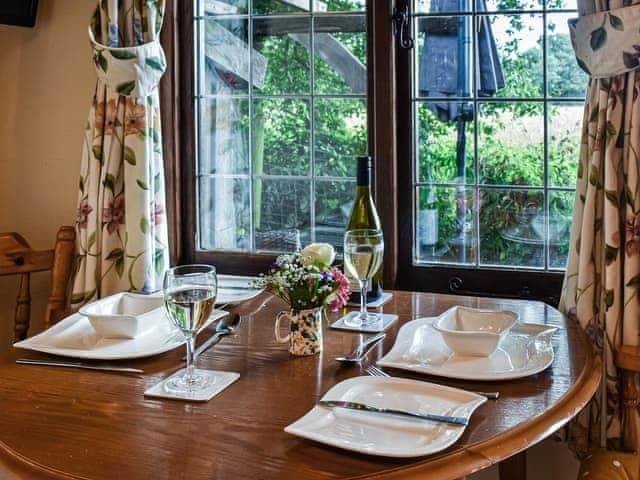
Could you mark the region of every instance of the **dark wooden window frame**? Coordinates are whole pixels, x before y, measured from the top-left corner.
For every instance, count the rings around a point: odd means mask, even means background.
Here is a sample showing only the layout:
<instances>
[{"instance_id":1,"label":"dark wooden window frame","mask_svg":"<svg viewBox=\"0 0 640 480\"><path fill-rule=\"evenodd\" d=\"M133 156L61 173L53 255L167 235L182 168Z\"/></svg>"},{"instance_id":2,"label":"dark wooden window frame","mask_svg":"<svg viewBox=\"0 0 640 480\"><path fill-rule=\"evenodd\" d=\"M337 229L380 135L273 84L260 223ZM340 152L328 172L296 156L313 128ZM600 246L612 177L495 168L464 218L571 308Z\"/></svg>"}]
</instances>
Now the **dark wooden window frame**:
<instances>
[{"instance_id":1,"label":"dark wooden window frame","mask_svg":"<svg viewBox=\"0 0 640 480\"><path fill-rule=\"evenodd\" d=\"M411 50L400 49L397 53L397 85L398 159L398 183L409 188L398 188L398 250L403 253L398 256L398 277L397 288L401 289L478 296L486 296L542 300L553 305L558 304L564 274L560 272L551 272L511 268L463 267L447 265L414 265L412 258L414 225L413 204L413 167L415 151L413 147L414 143L414 115L411 97L413 66Z\"/></svg>"},{"instance_id":2,"label":"dark wooden window frame","mask_svg":"<svg viewBox=\"0 0 640 480\"><path fill-rule=\"evenodd\" d=\"M198 262L215 264L222 273L259 274L274 260L274 254L208 251L197 250L195 154L196 148L195 128L194 27L193 3L171 0L168 5L167 20L163 29L163 44L173 65L163 80L163 127L165 152L172 156L165 159L169 197L168 206L172 246L172 261L181 263ZM397 258L397 234L395 128L394 118L395 106L393 95L395 77L393 65L394 52L391 20L392 4L387 0L369 0L367 4L368 52L368 125L369 153L377 158L375 177L375 191L385 234L386 251L384 272L386 285L395 285Z\"/></svg>"},{"instance_id":3,"label":"dark wooden window frame","mask_svg":"<svg viewBox=\"0 0 640 480\"><path fill-rule=\"evenodd\" d=\"M563 277L563 273L518 270L413 265L411 252L413 239L412 189L398 186L411 185L413 154L413 130L410 94L412 69L410 51L397 48L392 27L392 10L395 3L387 0L367 0L368 52L368 117L369 153L376 157L375 185L376 199L385 235L384 286L390 288L460 294L543 299L549 303L557 303ZM195 131L194 22L192 2L170 0L167 4L167 16L162 34L162 40L168 59L169 68L161 84L163 123L163 138L167 184L167 209L172 263L188 263L199 262L215 264L221 273L259 274L275 259L273 254L207 251L198 251L196 241L197 220L196 216L195 161L196 139Z\"/></svg>"}]
</instances>

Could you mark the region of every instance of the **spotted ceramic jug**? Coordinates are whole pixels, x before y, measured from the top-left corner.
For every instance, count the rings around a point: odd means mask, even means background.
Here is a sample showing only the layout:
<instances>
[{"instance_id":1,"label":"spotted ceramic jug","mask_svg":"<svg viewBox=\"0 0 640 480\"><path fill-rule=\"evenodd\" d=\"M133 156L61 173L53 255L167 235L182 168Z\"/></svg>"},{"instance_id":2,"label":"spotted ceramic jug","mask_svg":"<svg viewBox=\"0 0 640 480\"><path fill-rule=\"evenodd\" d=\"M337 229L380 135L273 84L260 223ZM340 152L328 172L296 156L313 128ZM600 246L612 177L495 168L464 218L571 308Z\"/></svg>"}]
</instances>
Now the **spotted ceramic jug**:
<instances>
[{"instance_id":1,"label":"spotted ceramic jug","mask_svg":"<svg viewBox=\"0 0 640 480\"><path fill-rule=\"evenodd\" d=\"M305 356L317 354L322 350L322 307L296 311L293 310L280 312L277 316L275 324L275 334L276 340L280 343L289 343L289 351L292 355L299 356ZM280 325L282 320L289 320L288 335L282 337L280 333Z\"/></svg>"}]
</instances>

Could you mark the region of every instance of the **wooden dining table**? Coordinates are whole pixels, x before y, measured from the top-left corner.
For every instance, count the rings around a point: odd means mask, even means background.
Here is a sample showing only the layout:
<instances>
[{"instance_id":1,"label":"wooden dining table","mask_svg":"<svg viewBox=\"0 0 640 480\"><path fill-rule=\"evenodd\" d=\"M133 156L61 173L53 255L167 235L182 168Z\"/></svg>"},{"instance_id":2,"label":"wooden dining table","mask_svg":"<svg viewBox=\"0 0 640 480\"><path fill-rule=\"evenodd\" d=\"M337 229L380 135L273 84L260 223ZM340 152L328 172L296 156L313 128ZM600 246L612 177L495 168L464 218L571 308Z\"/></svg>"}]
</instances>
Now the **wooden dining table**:
<instances>
[{"instance_id":1,"label":"wooden dining table","mask_svg":"<svg viewBox=\"0 0 640 480\"><path fill-rule=\"evenodd\" d=\"M238 331L201 355L198 367L240 373L239 380L208 402L198 403L144 397L144 391L182 367L183 348L150 358L117 362L143 369L145 374L127 374L14 364L17 357L49 358L43 354L14 349L0 357L0 479L209 479L230 480L253 479L326 479L363 478L448 480L465 476L519 454L565 425L586 405L598 387L602 366L581 328L549 305L535 301L506 300L394 291L392 299L382 307L385 313L398 313L399 319L388 329L385 341L377 345L360 365L338 363L334 357L351 351L362 340L362 334L328 328L340 313L331 314L325 327L323 352L312 357L293 357L274 338L274 316L286 307L278 298L266 293L231 309L242 315ZM427 457L399 459L370 456L331 447L284 433L284 428L308 412L330 387L347 378L366 374L365 368L391 349L400 326L413 319L438 315L453 305L508 309L518 312L522 321L560 326L552 340L556 358L551 366L537 375L510 381L466 382L388 369L392 375L470 389L500 391L500 399L487 401L476 410L462 437L451 448ZM199 334L199 342L211 335L213 325Z\"/></svg>"}]
</instances>

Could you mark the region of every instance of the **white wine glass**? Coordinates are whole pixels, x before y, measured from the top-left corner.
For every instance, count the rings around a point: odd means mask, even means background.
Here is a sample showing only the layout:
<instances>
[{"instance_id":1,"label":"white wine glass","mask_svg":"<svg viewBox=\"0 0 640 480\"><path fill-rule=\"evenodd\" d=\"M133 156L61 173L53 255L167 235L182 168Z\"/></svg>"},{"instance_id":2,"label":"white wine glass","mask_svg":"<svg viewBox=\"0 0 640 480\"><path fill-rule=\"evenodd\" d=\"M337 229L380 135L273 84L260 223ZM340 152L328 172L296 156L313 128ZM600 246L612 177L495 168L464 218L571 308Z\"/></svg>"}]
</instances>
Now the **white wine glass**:
<instances>
[{"instance_id":1,"label":"white wine glass","mask_svg":"<svg viewBox=\"0 0 640 480\"><path fill-rule=\"evenodd\" d=\"M164 300L165 307L168 315L177 327L186 336L187 356L186 368L180 373L169 379L164 386L167 391L177 393L191 393L203 390L210 386L215 380L215 376L205 370L196 370L194 363L194 350L196 336L206 324L214 308L217 295L217 277L215 267L208 265L185 265L168 269L165 273L163 286Z\"/></svg>"},{"instance_id":2,"label":"white wine glass","mask_svg":"<svg viewBox=\"0 0 640 480\"><path fill-rule=\"evenodd\" d=\"M344 239L344 260L345 268L353 278L357 279L360 290L360 312L349 316L345 320L346 325L354 327L367 326L378 322L382 318L377 314L367 312L367 293L370 280L381 266L384 252L384 245L383 234L380 230L370 229L355 229L346 231Z\"/></svg>"}]
</instances>

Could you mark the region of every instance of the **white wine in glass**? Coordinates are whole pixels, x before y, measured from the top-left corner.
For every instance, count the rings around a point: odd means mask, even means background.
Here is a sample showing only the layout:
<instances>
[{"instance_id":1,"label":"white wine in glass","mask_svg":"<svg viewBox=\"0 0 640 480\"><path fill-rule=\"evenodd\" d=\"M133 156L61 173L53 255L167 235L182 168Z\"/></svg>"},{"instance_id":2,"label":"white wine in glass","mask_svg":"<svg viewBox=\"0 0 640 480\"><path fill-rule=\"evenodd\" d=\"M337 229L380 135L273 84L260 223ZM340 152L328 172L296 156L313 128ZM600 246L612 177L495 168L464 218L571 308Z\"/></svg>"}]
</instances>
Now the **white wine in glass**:
<instances>
[{"instance_id":1,"label":"white wine in glass","mask_svg":"<svg viewBox=\"0 0 640 480\"><path fill-rule=\"evenodd\" d=\"M183 393L191 393L206 389L213 382L215 377L204 370L196 370L194 363L194 349L196 336L206 324L215 305L217 293L217 279L215 267L207 265L185 265L172 268L165 273L163 289L165 306L167 313L177 328L181 330L187 338L187 365L183 373L172 378L165 383L164 387L168 392Z\"/></svg>"},{"instance_id":2,"label":"white wine in glass","mask_svg":"<svg viewBox=\"0 0 640 480\"><path fill-rule=\"evenodd\" d=\"M177 327L182 331L186 333L198 333L206 323L215 305L216 295L213 289L205 287L192 287L189 286L168 292L165 298L165 302L166 308Z\"/></svg>"},{"instance_id":3,"label":"white wine in glass","mask_svg":"<svg viewBox=\"0 0 640 480\"><path fill-rule=\"evenodd\" d=\"M384 251L384 243L382 231L377 230L361 229L346 231L344 242L344 260L345 268L353 278L358 281L360 289L360 314L349 316L344 322L350 326L356 326L370 325L380 320L380 315L368 313L366 308L368 283L379 269L382 263Z\"/></svg>"}]
</instances>

